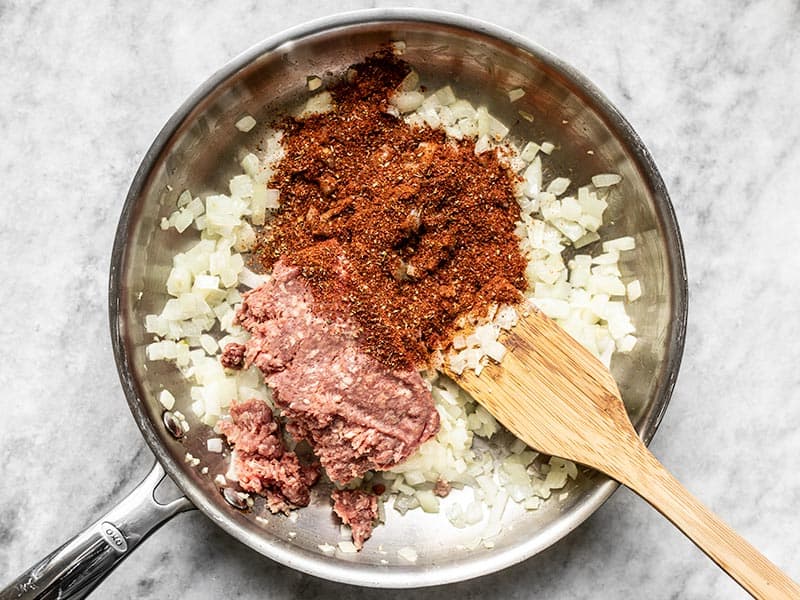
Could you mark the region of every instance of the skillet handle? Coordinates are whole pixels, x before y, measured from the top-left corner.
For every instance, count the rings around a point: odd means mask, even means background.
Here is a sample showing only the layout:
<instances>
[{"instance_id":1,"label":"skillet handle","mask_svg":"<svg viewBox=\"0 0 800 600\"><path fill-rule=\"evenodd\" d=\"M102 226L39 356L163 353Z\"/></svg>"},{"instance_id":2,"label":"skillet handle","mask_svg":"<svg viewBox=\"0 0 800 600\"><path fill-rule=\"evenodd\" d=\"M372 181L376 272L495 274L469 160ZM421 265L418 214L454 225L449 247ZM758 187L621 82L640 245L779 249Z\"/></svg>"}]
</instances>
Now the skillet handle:
<instances>
[{"instance_id":1,"label":"skillet handle","mask_svg":"<svg viewBox=\"0 0 800 600\"><path fill-rule=\"evenodd\" d=\"M150 472L132 492L106 514L69 541L27 570L0 592L0 600L83 599L125 558L151 533L176 514L195 508L187 498L181 497L166 504L160 504L155 499L154 492L166 475L163 469L157 461Z\"/></svg>"}]
</instances>

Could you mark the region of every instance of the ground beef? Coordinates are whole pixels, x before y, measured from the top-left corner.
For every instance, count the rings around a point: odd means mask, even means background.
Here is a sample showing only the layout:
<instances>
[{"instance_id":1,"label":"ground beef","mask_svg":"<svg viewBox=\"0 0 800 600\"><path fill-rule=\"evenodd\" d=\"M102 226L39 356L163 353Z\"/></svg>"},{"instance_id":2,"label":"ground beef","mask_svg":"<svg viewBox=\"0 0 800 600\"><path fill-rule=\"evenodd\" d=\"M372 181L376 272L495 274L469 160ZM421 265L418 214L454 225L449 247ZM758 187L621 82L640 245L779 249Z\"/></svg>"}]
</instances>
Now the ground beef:
<instances>
[{"instance_id":1,"label":"ground beef","mask_svg":"<svg viewBox=\"0 0 800 600\"><path fill-rule=\"evenodd\" d=\"M318 480L320 473L318 464L306 465L302 464L296 454L285 449L278 424L273 415L271 408L263 401L255 399L240 402L234 402L230 409L231 421L220 421L219 429L234 449L232 459L234 468L241 489L264 496L271 512L286 512L292 508L308 505L310 500L309 488Z\"/></svg>"},{"instance_id":2,"label":"ground beef","mask_svg":"<svg viewBox=\"0 0 800 600\"><path fill-rule=\"evenodd\" d=\"M224 348L220 359L223 367L231 369L241 369L244 364L244 360L245 346L237 343L229 343Z\"/></svg>"},{"instance_id":3,"label":"ground beef","mask_svg":"<svg viewBox=\"0 0 800 600\"><path fill-rule=\"evenodd\" d=\"M378 517L378 499L376 495L360 490L334 490L331 495L334 503L333 510L341 519L343 523L350 526L353 542L357 549L361 549L364 543L371 535L374 524Z\"/></svg>"},{"instance_id":4,"label":"ground beef","mask_svg":"<svg viewBox=\"0 0 800 600\"><path fill-rule=\"evenodd\" d=\"M297 439L309 440L332 480L344 483L373 469L386 470L401 462L438 431L440 421L430 392L416 369L390 369L361 349L359 325L346 315L334 319L321 317L314 309L314 300L307 282L300 274L300 269L280 261L274 264L272 276L267 283L246 294L235 319L252 334L246 345L244 356L245 366L254 364L264 373L266 382L273 388L273 398L287 419L287 430ZM335 268L343 278L347 277L348 264L341 257Z\"/></svg>"},{"instance_id":5,"label":"ground beef","mask_svg":"<svg viewBox=\"0 0 800 600\"><path fill-rule=\"evenodd\" d=\"M452 489L450 483L443 479L438 479L435 485L433 490L434 494L440 497L445 497L449 494Z\"/></svg>"}]
</instances>

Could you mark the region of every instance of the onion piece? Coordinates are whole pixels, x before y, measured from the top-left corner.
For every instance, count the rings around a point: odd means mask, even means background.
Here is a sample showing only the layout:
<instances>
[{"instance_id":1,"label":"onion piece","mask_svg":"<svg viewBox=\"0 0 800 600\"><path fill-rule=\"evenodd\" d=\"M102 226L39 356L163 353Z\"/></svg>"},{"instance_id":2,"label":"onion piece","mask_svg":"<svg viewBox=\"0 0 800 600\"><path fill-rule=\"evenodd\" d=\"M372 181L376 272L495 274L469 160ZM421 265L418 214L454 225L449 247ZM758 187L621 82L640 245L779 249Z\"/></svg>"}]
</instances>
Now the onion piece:
<instances>
[{"instance_id":1,"label":"onion piece","mask_svg":"<svg viewBox=\"0 0 800 600\"><path fill-rule=\"evenodd\" d=\"M614 251L618 252L631 250L635 248L635 239L630 236L626 236L603 242L603 251L607 253Z\"/></svg>"},{"instance_id":2,"label":"onion piece","mask_svg":"<svg viewBox=\"0 0 800 600\"><path fill-rule=\"evenodd\" d=\"M415 549L409 546L405 546L407 547L400 548L397 553L399 557L411 563L415 563L418 559L418 555Z\"/></svg>"},{"instance_id":3,"label":"onion piece","mask_svg":"<svg viewBox=\"0 0 800 600\"><path fill-rule=\"evenodd\" d=\"M258 122L250 115L246 115L240 119L235 123L235 127L239 130L243 132L248 132L252 130Z\"/></svg>"},{"instance_id":4,"label":"onion piece","mask_svg":"<svg viewBox=\"0 0 800 600\"><path fill-rule=\"evenodd\" d=\"M307 87L310 91L314 91L318 89L322 86L322 79L317 76L308 76L307 79Z\"/></svg>"},{"instance_id":5,"label":"onion piece","mask_svg":"<svg viewBox=\"0 0 800 600\"><path fill-rule=\"evenodd\" d=\"M592 177L592 184L598 188L607 187L615 185L621 181L622 177L617 174L600 174Z\"/></svg>"},{"instance_id":6,"label":"onion piece","mask_svg":"<svg viewBox=\"0 0 800 600\"><path fill-rule=\"evenodd\" d=\"M553 143L549 142L543 142L541 145L541 151L546 154L549 155L551 154L555 147Z\"/></svg>"},{"instance_id":7,"label":"onion piece","mask_svg":"<svg viewBox=\"0 0 800 600\"><path fill-rule=\"evenodd\" d=\"M632 281L627 284L626 289L626 294L629 301L633 302L640 298L642 294L641 282L637 279Z\"/></svg>"},{"instance_id":8,"label":"onion piece","mask_svg":"<svg viewBox=\"0 0 800 600\"><path fill-rule=\"evenodd\" d=\"M513 103L517 101L522 98L525 94L524 90L520 88L516 88L508 91L509 101Z\"/></svg>"},{"instance_id":9,"label":"onion piece","mask_svg":"<svg viewBox=\"0 0 800 600\"><path fill-rule=\"evenodd\" d=\"M520 117L529 122L533 122L534 118L534 116L528 112L527 111L519 110L518 113Z\"/></svg>"},{"instance_id":10,"label":"onion piece","mask_svg":"<svg viewBox=\"0 0 800 600\"><path fill-rule=\"evenodd\" d=\"M175 404L175 399L172 393L168 389L163 389L159 395L159 400L162 405L167 410L172 410Z\"/></svg>"},{"instance_id":11,"label":"onion piece","mask_svg":"<svg viewBox=\"0 0 800 600\"><path fill-rule=\"evenodd\" d=\"M354 554L358 552L358 550L352 541L347 540L339 541L337 545L340 551L346 554Z\"/></svg>"},{"instance_id":12,"label":"onion piece","mask_svg":"<svg viewBox=\"0 0 800 600\"><path fill-rule=\"evenodd\" d=\"M571 182L568 178L561 177L557 177L547 185L546 191L557 196L563 194L569 186Z\"/></svg>"}]
</instances>

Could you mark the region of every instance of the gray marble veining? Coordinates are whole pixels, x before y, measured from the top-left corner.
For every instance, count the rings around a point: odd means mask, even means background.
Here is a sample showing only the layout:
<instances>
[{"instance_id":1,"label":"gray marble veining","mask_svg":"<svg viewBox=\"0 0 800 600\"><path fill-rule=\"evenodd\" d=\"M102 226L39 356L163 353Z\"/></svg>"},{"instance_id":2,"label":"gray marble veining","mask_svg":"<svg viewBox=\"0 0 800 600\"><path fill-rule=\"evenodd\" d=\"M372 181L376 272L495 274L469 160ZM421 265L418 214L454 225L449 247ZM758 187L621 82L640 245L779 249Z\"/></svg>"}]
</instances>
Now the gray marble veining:
<instances>
[{"instance_id":1,"label":"gray marble veining","mask_svg":"<svg viewBox=\"0 0 800 600\"><path fill-rule=\"evenodd\" d=\"M674 398L652 446L656 455L695 493L794 578L799 580L800 507L800 369L800 261L794 256L800 227L800 116L800 5L792 1L639 3L635 1L439 2L435 7L489 20L527 36L586 73L626 115L652 152L671 193L685 242L690 284L690 322L685 356ZM152 458L128 413L117 379L107 332L106 301L107 269L116 222L128 184L146 148L171 113L196 86L225 61L262 38L294 24L342 10L398 3L344 1L335 3L213 2L87 4L0 2L0 279L0 407L0 585L118 501L146 473ZM445 588L399 592L362 589L321 581L268 561L227 536L197 511L178 516L150 539L97 590L97 598L437 598L734 598L745 594L661 517L626 490L622 490L567 539L531 560L491 576Z\"/></svg>"}]
</instances>

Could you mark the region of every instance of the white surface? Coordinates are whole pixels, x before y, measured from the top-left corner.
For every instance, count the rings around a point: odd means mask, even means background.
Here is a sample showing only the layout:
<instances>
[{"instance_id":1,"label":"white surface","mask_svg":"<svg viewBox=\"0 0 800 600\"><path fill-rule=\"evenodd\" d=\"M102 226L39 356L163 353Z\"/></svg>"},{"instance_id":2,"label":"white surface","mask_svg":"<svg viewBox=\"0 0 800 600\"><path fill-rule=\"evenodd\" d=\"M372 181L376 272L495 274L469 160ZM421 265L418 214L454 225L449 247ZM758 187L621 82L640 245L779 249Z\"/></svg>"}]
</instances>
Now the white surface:
<instances>
[{"instance_id":1,"label":"white surface","mask_svg":"<svg viewBox=\"0 0 800 600\"><path fill-rule=\"evenodd\" d=\"M106 312L108 262L117 219L131 176L158 130L189 93L219 66L263 37L311 18L375 4L359 2L148 3L70 5L49 1L36 4L0 2L0 275L4 283L0 296L0 406L5 417L0 424L0 586L113 505L145 475L152 459L124 403L111 353ZM674 397L652 446L656 455L698 496L794 578L800 580L800 486L799 267L795 254L800 226L800 117L800 13L796 2L772 0L745 3L535 2L466 2L437 3L440 8L483 18L525 35L585 72L621 109L652 152L671 193L685 242L690 285L690 317L685 357ZM744 597L743 592L651 508L623 489L584 525L549 551L504 572L443 589L400 592L360 589L321 581L272 563L227 536L197 511L178 516L145 543L97 590L96 598L440 598L641 598Z\"/></svg>"}]
</instances>

